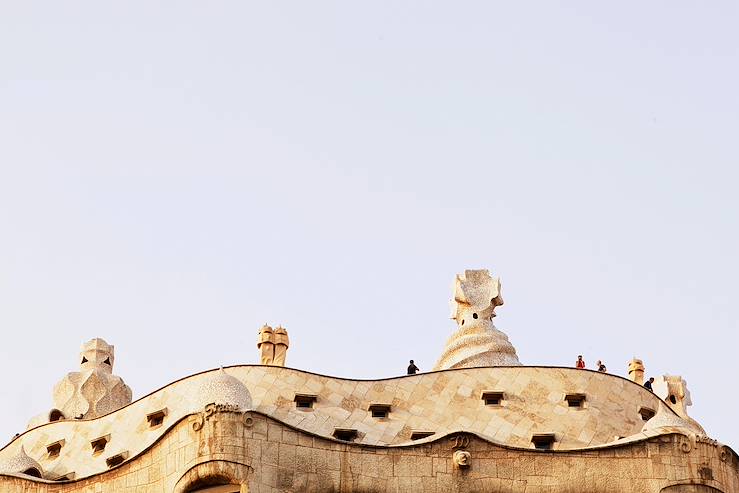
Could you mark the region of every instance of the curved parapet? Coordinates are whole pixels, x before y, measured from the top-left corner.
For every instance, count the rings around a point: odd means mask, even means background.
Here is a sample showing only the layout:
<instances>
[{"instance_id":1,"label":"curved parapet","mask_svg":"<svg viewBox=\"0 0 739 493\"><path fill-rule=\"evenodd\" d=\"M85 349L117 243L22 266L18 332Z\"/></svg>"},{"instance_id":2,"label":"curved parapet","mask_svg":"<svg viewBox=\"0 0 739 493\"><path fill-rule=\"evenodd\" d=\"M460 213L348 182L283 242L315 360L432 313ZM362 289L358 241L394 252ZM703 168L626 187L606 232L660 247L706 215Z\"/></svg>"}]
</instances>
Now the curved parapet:
<instances>
[{"instance_id":1,"label":"curved parapet","mask_svg":"<svg viewBox=\"0 0 739 493\"><path fill-rule=\"evenodd\" d=\"M208 371L179 380L112 413L90 420L63 420L45 424L27 431L0 451L0 460L15 455L24 442L29 455L38 461L51 478L64 477L72 473L79 479L106 470L110 465L137 455L159 439L171 425L191 415L201 416L193 426L202 427L215 411L241 412L252 409L308 433L324 437L348 436L358 444L383 447L414 444L446 434L461 431L473 433L502 445L533 449L535 435L551 435L553 450L577 450L611 443L614 436L628 437L640 433L644 423L641 409L658 409L660 401L654 394L624 378L592 371L550 367L489 367L457 369L378 380L354 380L325 376L283 367L247 365ZM60 445L57 456L49 458L49 445Z\"/></svg>"},{"instance_id":2,"label":"curved parapet","mask_svg":"<svg viewBox=\"0 0 739 493\"><path fill-rule=\"evenodd\" d=\"M0 489L5 493L49 492L76 493L101 485L144 493L168 491L183 493L200 490L225 492L250 491L346 491L357 492L422 491L430 493L446 493L450 491L478 491L550 493L581 491L593 493L679 491L717 491L728 493L739 491L736 454L726 447L686 448L681 434L668 434L620 444L591 447L585 450L542 450L501 445L474 433L458 432L441 435L427 442L384 447L358 444L316 435L257 412L234 412L227 410L213 412L203 426L192 427L192 416L186 416L175 423L146 449L127 461L96 473L93 478L53 483L28 477L0 475ZM680 489L679 485L689 485L692 489Z\"/></svg>"}]
</instances>

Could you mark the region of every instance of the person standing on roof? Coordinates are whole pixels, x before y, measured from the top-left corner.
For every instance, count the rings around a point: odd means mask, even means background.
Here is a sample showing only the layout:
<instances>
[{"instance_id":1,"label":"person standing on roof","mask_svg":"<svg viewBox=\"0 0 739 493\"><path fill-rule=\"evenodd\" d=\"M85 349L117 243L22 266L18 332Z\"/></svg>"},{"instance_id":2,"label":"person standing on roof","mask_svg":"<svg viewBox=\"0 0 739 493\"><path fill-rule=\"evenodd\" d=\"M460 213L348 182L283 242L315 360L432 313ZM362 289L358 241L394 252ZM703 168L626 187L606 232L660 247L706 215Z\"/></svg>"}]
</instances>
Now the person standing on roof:
<instances>
[{"instance_id":1,"label":"person standing on roof","mask_svg":"<svg viewBox=\"0 0 739 493\"><path fill-rule=\"evenodd\" d=\"M650 377L643 385L644 387L653 392L652 384L654 381L655 380L654 377Z\"/></svg>"},{"instance_id":2,"label":"person standing on roof","mask_svg":"<svg viewBox=\"0 0 739 493\"><path fill-rule=\"evenodd\" d=\"M410 360L410 364L407 369L407 374L410 375L417 374L415 373L419 371L419 368L415 365L413 360Z\"/></svg>"},{"instance_id":3,"label":"person standing on roof","mask_svg":"<svg viewBox=\"0 0 739 493\"><path fill-rule=\"evenodd\" d=\"M576 368L581 369L585 369L585 363L582 355L578 355L578 357L576 363Z\"/></svg>"}]
</instances>

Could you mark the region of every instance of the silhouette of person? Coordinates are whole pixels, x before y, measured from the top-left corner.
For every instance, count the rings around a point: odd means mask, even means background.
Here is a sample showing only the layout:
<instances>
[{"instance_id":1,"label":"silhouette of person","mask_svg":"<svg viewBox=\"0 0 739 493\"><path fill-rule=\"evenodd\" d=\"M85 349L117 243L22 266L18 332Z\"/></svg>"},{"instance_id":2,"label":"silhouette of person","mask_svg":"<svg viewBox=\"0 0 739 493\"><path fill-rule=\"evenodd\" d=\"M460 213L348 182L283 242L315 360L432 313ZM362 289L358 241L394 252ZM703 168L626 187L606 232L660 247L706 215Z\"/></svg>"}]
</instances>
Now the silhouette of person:
<instances>
[{"instance_id":1,"label":"silhouette of person","mask_svg":"<svg viewBox=\"0 0 739 493\"><path fill-rule=\"evenodd\" d=\"M652 384L654 381L655 380L654 377L651 377L642 385L646 388L651 391L653 391Z\"/></svg>"}]
</instances>

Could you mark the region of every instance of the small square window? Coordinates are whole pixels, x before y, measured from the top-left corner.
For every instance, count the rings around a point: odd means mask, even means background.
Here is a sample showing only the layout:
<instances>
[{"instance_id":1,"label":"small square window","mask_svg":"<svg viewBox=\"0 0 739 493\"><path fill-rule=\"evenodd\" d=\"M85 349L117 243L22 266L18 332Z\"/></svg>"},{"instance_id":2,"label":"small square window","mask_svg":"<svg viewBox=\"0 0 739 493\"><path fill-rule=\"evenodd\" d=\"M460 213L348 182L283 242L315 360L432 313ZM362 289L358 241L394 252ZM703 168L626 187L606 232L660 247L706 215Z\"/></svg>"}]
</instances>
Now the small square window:
<instances>
[{"instance_id":1,"label":"small square window","mask_svg":"<svg viewBox=\"0 0 739 493\"><path fill-rule=\"evenodd\" d=\"M583 408L586 400L586 394L568 394L564 397L570 408Z\"/></svg>"},{"instance_id":2,"label":"small square window","mask_svg":"<svg viewBox=\"0 0 739 493\"><path fill-rule=\"evenodd\" d=\"M47 458L52 459L58 457L60 454L61 448L64 446L65 440L61 440L51 444L47 446Z\"/></svg>"},{"instance_id":3,"label":"small square window","mask_svg":"<svg viewBox=\"0 0 739 493\"><path fill-rule=\"evenodd\" d=\"M483 391L481 395L482 400L484 401L486 406L500 406L504 398L504 393L499 391Z\"/></svg>"},{"instance_id":4,"label":"small square window","mask_svg":"<svg viewBox=\"0 0 739 493\"><path fill-rule=\"evenodd\" d=\"M346 441L354 441L357 437L358 433L356 429L344 429L336 428L333 433L333 436L339 440Z\"/></svg>"},{"instance_id":5,"label":"small square window","mask_svg":"<svg viewBox=\"0 0 739 493\"><path fill-rule=\"evenodd\" d=\"M531 440L535 448L541 450L552 450L555 440L555 434L534 434Z\"/></svg>"},{"instance_id":6,"label":"small square window","mask_svg":"<svg viewBox=\"0 0 739 493\"><path fill-rule=\"evenodd\" d=\"M103 452L109 440L110 436L106 434L106 436L98 438L92 441L91 440L91 445L93 452L93 456Z\"/></svg>"},{"instance_id":7,"label":"small square window","mask_svg":"<svg viewBox=\"0 0 739 493\"><path fill-rule=\"evenodd\" d=\"M370 404L369 409L373 418L387 418L390 412L391 406L387 404Z\"/></svg>"},{"instance_id":8,"label":"small square window","mask_svg":"<svg viewBox=\"0 0 739 493\"><path fill-rule=\"evenodd\" d=\"M656 415L655 411L649 408L643 407L641 407L638 411L643 421L647 421Z\"/></svg>"},{"instance_id":9,"label":"small square window","mask_svg":"<svg viewBox=\"0 0 739 493\"><path fill-rule=\"evenodd\" d=\"M413 430L411 433L411 440L417 440L425 438L431 436L435 434L435 432L431 431Z\"/></svg>"},{"instance_id":10,"label":"small square window","mask_svg":"<svg viewBox=\"0 0 739 493\"><path fill-rule=\"evenodd\" d=\"M117 454L106 459L106 463L109 468L114 467L122 463L126 460L128 456L128 452L124 452Z\"/></svg>"},{"instance_id":11,"label":"small square window","mask_svg":"<svg viewBox=\"0 0 739 493\"><path fill-rule=\"evenodd\" d=\"M162 425L165 418L167 414L167 407L158 411L152 412L154 413L147 414L146 418L150 428L156 428Z\"/></svg>"},{"instance_id":12,"label":"small square window","mask_svg":"<svg viewBox=\"0 0 739 493\"><path fill-rule=\"evenodd\" d=\"M314 404L317 400L317 396L308 394L295 394L294 399L295 404L296 402L296 408L303 409L312 409Z\"/></svg>"}]
</instances>

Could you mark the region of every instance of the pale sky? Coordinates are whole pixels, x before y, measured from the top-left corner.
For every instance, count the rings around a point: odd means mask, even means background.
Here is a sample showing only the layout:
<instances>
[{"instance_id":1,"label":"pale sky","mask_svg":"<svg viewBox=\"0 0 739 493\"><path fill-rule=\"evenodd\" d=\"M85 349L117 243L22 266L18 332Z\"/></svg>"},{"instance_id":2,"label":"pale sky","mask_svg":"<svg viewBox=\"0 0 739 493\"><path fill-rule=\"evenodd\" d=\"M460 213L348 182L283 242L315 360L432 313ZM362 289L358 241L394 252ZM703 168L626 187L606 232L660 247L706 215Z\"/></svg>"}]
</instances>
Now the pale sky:
<instances>
[{"instance_id":1,"label":"pale sky","mask_svg":"<svg viewBox=\"0 0 739 493\"><path fill-rule=\"evenodd\" d=\"M423 371L430 370L456 325L448 318L453 276L467 268L487 268L502 277L504 302L495 325L508 334L523 364L571 366L581 353L591 368L601 358L612 373L625 376L628 359L641 356L650 375L677 374L686 378L694 404L689 411L714 439L739 447L736 419L739 338L736 332L739 267L739 167L739 3L731 1L577 2L21 2L0 1L0 442L4 444L35 415L50 410L52 385L77 366L80 344L98 336L116 346L116 371L139 397L183 376L222 365L257 363L256 331L265 322L289 328L288 366L341 377L378 378L402 374L412 357Z\"/></svg>"}]
</instances>

